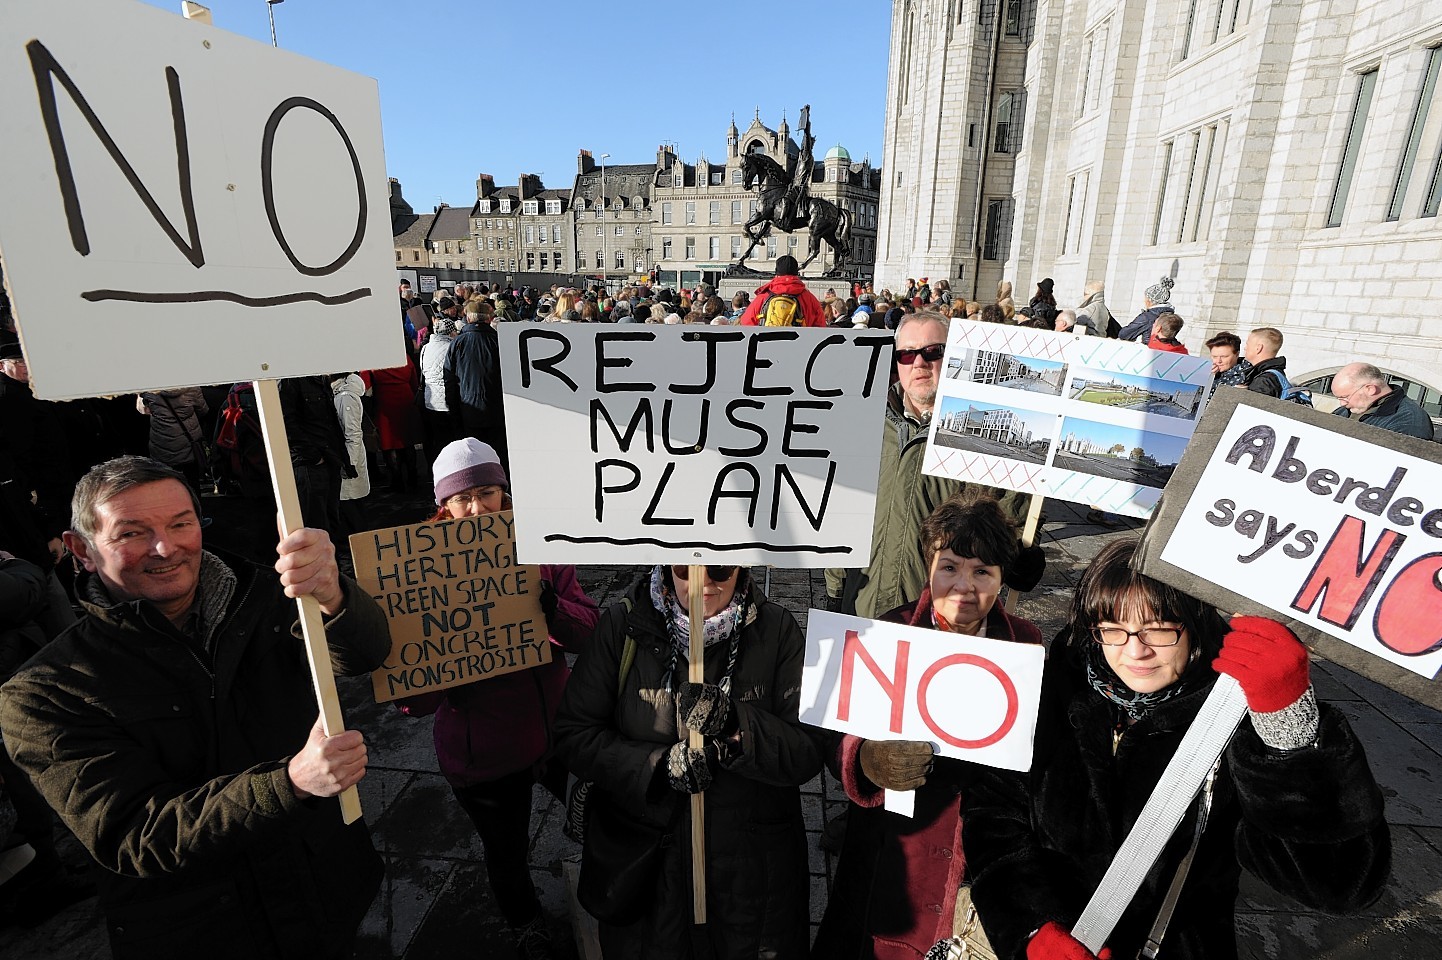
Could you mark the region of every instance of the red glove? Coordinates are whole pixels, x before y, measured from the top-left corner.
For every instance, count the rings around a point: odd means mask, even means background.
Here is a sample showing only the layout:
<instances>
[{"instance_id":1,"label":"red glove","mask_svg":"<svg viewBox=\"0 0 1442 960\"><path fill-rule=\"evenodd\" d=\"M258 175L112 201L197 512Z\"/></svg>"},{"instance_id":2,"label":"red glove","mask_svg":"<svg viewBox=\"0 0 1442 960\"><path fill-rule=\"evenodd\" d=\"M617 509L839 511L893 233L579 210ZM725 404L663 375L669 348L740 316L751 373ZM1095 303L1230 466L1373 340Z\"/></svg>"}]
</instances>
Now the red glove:
<instances>
[{"instance_id":1,"label":"red glove","mask_svg":"<svg viewBox=\"0 0 1442 960\"><path fill-rule=\"evenodd\" d=\"M1104 946L1099 954L1094 954L1055 921L1049 921L1034 934L1027 945L1026 960L1111 960L1111 950Z\"/></svg>"},{"instance_id":2,"label":"red glove","mask_svg":"<svg viewBox=\"0 0 1442 960\"><path fill-rule=\"evenodd\" d=\"M1253 616L1237 616L1230 621L1231 631L1225 635L1220 655L1213 662L1214 670L1233 676L1243 688L1250 710L1259 713L1270 713L1289 707L1301 698L1309 686L1309 661L1306 649L1289 629L1274 620Z\"/></svg>"}]
</instances>

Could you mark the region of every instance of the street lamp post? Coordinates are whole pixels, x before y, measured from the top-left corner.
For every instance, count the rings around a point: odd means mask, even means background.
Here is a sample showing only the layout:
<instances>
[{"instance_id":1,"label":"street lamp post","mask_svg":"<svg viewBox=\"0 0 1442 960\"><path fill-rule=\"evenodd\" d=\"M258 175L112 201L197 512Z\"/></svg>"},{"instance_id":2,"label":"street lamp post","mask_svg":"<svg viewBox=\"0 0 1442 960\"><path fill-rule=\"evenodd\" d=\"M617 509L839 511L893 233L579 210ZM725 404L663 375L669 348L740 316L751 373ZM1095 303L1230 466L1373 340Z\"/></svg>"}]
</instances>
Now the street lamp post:
<instances>
[{"instance_id":1,"label":"street lamp post","mask_svg":"<svg viewBox=\"0 0 1442 960\"><path fill-rule=\"evenodd\" d=\"M607 246L607 226L605 218L606 203L605 184L605 160L610 157L610 153L604 153L600 155L601 164L600 169L600 205L602 224L602 273L603 295L608 291L607 268L608 251Z\"/></svg>"},{"instance_id":2,"label":"street lamp post","mask_svg":"<svg viewBox=\"0 0 1442 960\"><path fill-rule=\"evenodd\" d=\"M284 0L266 0L269 18L269 24L273 47L278 47L278 43L275 24L274 13L274 6L279 3L284 2Z\"/></svg>"}]
</instances>

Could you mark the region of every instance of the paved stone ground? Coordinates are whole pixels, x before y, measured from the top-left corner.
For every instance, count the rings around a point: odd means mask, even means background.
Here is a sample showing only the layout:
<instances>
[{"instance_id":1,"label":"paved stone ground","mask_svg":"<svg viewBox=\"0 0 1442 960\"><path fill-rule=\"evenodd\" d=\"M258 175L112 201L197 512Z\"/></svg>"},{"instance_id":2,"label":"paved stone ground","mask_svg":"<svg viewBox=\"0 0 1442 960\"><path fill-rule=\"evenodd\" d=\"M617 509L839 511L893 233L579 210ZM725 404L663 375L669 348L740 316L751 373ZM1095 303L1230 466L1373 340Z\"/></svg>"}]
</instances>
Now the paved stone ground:
<instances>
[{"instance_id":1,"label":"paved stone ground","mask_svg":"<svg viewBox=\"0 0 1442 960\"><path fill-rule=\"evenodd\" d=\"M1394 876L1380 901L1359 916L1336 918L1305 910L1245 877L1237 906L1238 936L1242 960L1269 958L1442 958L1442 714L1334 665L1316 661L1314 679L1319 695L1346 713L1362 739L1385 794L1394 847ZM384 886L361 931L357 957L367 960L514 956L514 949L486 884L481 844L437 771L428 720L413 720L371 700L367 680L341 681L349 725L367 733L372 765L361 790L366 815L389 868ZM1061 622L1071 590L1084 566L1116 532L1086 524L1081 508L1049 501L1042 539L1049 559L1044 584L1021 601L1019 612L1042 625L1048 637ZM105 937L93 900L65 910L37 928L0 930L0 956L10 960L64 960L108 955ZM561 863L578 852L560 833L563 806L538 788L532 822L532 872L551 922L557 957L574 957ZM845 805L837 784L826 774L802 790L810 846L812 920L819 921L834 860L815 844L823 823ZM771 574L771 595L792 609L804 626L807 607L825 592L820 572L775 570ZM207 534L213 541L263 539L265 518L238 519L225 504L206 504L219 519ZM615 599L638 571L631 567L583 567L583 584L602 605ZM410 522L424 513L423 499L395 495L378 497L376 516L386 523ZM65 849L72 862L83 863L84 853L72 842Z\"/></svg>"}]
</instances>

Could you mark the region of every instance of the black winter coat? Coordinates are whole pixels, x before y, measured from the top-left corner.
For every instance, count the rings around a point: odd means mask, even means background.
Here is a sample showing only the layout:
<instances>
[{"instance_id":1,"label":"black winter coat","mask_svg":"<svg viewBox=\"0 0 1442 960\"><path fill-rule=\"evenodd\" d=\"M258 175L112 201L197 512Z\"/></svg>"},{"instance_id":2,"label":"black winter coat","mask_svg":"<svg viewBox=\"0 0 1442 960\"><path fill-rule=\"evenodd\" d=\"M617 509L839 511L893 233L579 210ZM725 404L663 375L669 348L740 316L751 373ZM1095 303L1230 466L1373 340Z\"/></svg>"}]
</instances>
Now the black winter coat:
<instances>
[{"instance_id":1,"label":"black winter coat","mask_svg":"<svg viewBox=\"0 0 1442 960\"><path fill-rule=\"evenodd\" d=\"M203 392L197 387L141 393L150 417L149 443L150 455L161 462L176 467L199 462L204 456L202 442L203 434L200 419L208 410Z\"/></svg>"},{"instance_id":2,"label":"black winter coat","mask_svg":"<svg viewBox=\"0 0 1442 960\"><path fill-rule=\"evenodd\" d=\"M274 571L232 561L238 583L214 636L211 659L145 602L87 607L88 615L45 647L0 690L0 725L13 758L101 867L101 896L115 960L253 960L260 957L317 960L344 952L379 885L382 867L363 821L344 826L336 799L296 800L287 772L288 758L303 746L318 713L303 643L296 637L296 602L285 597ZM390 647L384 614L360 588L347 580L347 609L328 622L327 637L336 673L357 675L381 665Z\"/></svg>"},{"instance_id":3,"label":"black winter coat","mask_svg":"<svg viewBox=\"0 0 1442 960\"><path fill-rule=\"evenodd\" d=\"M1033 766L1027 775L981 768L962 800L963 837L975 904L991 942L1003 960L1024 959L1029 935L1049 920L1072 928L1216 680L1166 702L1125 731L1112 754L1119 711L1088 685L1063 638L1057 638L1045 671ZM1390 842L1381 795L1359 744L1345 719L1324 704L1316 743L1287 753L1265 746L1245 718L1227 750L1216 782L1212 812L1161 950L1167 960L1225 960L1236 957L1234 906L1241 868L1310 908L1339 912L1360 908L1377 897L1390 870ZM1195 831L1195 800L1107 943L1115 957L1136 957Z\"/></svg>"},{"instance_id":4,"label":"black winter coat","mask_svg":"<svg viewBox=\"0 0 1442 960\"><path fill-rule=\"evenodd\" d=\"M1276 376L1271 375L1270 371L1275 370L1285 375L1286 358L1278 356L1256 363L1248 373L1244 382L1248 390L1277 398L1281 397L1283 390L1282 381Z\"/></svg>"},{"instance_id":5,"label":"black winter coat","mask_svg":"<svg viewBox=\"0 0 1442 960\"><path fill-rule=\"evenodd\" d=\"M1129 323L1118 332L1118 339L1139 342L1145 345L1148 341L1155 321L1163 314L1174 312L1172 305L1168 303L1155 305L1142 311Z\"/></svg>"},{"instance_id":6,"label":"black winter coat","mask_svg":"<svg viewBox=\"0 0 1442 960\"><path fill-rule=\"evenodd\" d=\"M798 787L819 774L822 762L818 743L798 719L805 643L792 614L753 590L754 616L744 627L730 693L740 721L741 755L727 766L715 769L713 784L704 792L708 923L695 934L709 939L716 960L804 958L809 937L808 860ZM661 684L670 653L665 623L650 601L648 574L631 587L632 611L617 603L603 612L595 634L573 670L555 725L559 753L576 776L594 781L625 815L650 824L673 827L674 840L666 850L649 913L626 927L601 925L601 943L609 960L680 960L691 955L692 920L689 800L670 789L660 768L670 747L680 740L673 697ZM706 682L721 681L728 647L722 641L706 650ZM620 657L628 631L637 641L636 655L618 701L617 686ZM685 679L685 657L676 666L680 679Z\"/></svg>"}]
</instances>

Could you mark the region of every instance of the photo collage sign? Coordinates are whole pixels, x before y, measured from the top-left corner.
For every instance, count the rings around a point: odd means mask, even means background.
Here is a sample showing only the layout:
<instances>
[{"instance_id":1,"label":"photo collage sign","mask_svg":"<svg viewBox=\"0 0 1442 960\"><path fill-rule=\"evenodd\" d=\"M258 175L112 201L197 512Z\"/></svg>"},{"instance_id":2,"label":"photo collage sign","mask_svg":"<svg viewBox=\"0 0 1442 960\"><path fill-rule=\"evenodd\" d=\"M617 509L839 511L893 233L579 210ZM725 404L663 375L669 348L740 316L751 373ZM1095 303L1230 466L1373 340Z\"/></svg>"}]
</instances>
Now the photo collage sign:
<instances>
[{"instance_id":1,"label":"photo collage sign","mask_svg":"<svg viewBox=\"0 0 1442 960\"><path fill-rule=\"evenodd\" d=\"M1183 454L1207 401L1213 379L1209 358L1151 350L1137 343L956 319L951 325L923 469L924 473L1082 503L1121 515L1148 518Z\"/></svg>"}]
</instances>

